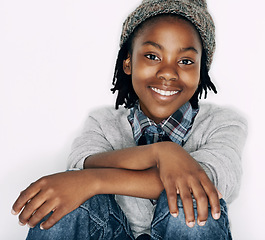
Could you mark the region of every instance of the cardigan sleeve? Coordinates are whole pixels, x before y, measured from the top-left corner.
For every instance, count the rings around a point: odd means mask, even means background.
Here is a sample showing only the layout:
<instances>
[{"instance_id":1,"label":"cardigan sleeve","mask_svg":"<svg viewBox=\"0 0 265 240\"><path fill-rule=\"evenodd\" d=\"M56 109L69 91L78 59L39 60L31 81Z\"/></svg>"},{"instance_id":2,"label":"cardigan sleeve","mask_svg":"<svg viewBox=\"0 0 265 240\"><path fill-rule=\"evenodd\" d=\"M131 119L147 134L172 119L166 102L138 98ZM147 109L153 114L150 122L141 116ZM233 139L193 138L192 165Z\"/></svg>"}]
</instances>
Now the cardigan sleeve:
<instances>
[{"instance_id":1,"label":"cardigan sleeve","mask_svg":"<svg viewBox=\"0 0 265 240\"><path fill-rule=\"evenodd\" d=\"M242 168L241 157L247 134L247 123L244 118L234 111L228 109L216 108L215 110L211 109L202 112L203 116L199 122L197 122L198 130L194 132L194 137L199 139L195 140L198 144L196 149L190 152L190 154L202 167L218 189L222 194L224 199L229 203L235 199L239 190L242 173Z\"/></svg>"},{"instance_id":2,"label":"cardigan sleeve","mask_svg":"<svg viewBox=\"0 0 265 240\"><path fill-rule=\"evenodd\" d=\"M85 159L89 156L97 153L110 151L114 149L113 148L111 144L106 138L104 135L99 122L93 117L90 115L86 121L85 126L82 133L79 137L75 139L72 145L72 150L70 154L68 159L69 165L69 169L83 169L83 164Z\"/></svg>"},{"instance_id":3,"label":"cardigan sleeve","mask_svg":"<svg viewBox=\"0 0 265 240\"><path fill-rule=\"evenodd\" d=\"M128 111L127 109L119 109L117 110L112 107L103 107L91 112L86 121L81 136L75 139L72 145L72 149L68 159L69 164L68 168L73 169L83 169L83 164L85 159L89 156L94 154L99 153L131 147L135 145L130 125L127 119Z\"/></svg>"}]
</instances>

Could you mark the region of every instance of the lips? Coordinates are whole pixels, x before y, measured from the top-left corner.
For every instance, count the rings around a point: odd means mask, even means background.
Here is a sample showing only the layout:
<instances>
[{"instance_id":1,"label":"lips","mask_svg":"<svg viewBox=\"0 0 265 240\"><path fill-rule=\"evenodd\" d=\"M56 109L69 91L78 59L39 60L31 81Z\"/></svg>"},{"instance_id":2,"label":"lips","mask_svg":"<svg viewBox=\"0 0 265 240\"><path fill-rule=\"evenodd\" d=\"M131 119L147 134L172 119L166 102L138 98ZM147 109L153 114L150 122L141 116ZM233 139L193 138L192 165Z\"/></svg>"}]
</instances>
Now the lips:
<instances>
[{"instance_id":1,"label":"lips","mask_svg":"<svg viewBox=\"0 0 265 240\"><path fill-rule=\"evenodd\" d=\"M179 93L181 91L174 91L164 90L153 87L151 87L152 90L157 93L161 95L162 96L172 96Z\"/></svg>"}]
</instances>

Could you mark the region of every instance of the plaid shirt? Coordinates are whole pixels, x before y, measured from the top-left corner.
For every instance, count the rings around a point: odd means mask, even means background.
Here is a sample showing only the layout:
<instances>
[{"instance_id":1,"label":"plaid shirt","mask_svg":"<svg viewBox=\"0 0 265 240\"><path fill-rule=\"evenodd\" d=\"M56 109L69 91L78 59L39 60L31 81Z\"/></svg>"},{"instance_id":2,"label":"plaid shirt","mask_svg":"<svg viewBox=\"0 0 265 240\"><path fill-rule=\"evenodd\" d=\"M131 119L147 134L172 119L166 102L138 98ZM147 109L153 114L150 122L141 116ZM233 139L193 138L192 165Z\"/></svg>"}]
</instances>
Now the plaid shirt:
<instances>
[{"instance_id":1,"label":"plaid shirt","mask_svg":"<svg viewBox=\"0 0 265 240\"><path fill-rule=\"evenodd\" d=\"M152 120L147 117L140 109L138 100L134 107L130 109L130 113L128 119L132 127L133 134L135 141L137 145L143 145L150 144L163 141L172 141L182 146L185 144L190 134L190 131L195 118L199 110L200 109L192 109L191 104L188 102L185 104L173 114L169 117L161 122L162 123L157 124Z\"/></svg>"}]
</instances>

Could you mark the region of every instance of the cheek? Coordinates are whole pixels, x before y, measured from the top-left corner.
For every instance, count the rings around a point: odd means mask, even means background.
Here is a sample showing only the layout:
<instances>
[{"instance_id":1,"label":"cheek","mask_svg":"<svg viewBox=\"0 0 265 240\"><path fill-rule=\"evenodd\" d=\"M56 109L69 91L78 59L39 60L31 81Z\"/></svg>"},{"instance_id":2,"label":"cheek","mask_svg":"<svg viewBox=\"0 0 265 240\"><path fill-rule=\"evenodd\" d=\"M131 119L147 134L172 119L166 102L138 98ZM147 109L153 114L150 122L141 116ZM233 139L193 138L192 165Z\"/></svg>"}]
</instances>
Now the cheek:
<instances>
[{"instance_id":1,"label":"cheek","mask_svg":"<svg viewBox=\"0 0 265 240\"><path fill-rule=\"evenodd\" d=\"M143 64L142 66L137 64L132 69L132 82L134 87L137 88L138 88L138 86L144 87L148 87L148 85L152 80L154 78L152 69L151 68L143 67Z\"/></svg>"},{"instance_id":2,"label":"cheek","mask_svg":"<svg viewBox=\"0 0 265 240\"><path fill-rule=\"evenodd\" d=\"M182 79L188 89L189 88L190 90L194 89L196 90L200 82L200 71L195 71L192 73L183 73L182 75Z\"/></svg>"}]
</instances>

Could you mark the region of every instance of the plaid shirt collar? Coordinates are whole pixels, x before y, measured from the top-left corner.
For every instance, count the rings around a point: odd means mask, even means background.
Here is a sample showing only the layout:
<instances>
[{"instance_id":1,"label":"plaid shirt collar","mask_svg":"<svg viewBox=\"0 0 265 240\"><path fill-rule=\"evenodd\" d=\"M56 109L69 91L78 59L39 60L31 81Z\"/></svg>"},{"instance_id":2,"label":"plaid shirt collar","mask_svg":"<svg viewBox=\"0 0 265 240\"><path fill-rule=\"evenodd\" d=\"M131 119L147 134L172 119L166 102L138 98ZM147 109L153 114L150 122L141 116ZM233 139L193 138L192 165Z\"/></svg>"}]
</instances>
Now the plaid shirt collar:
<instances>
[{"instance_id":1,"label":"plaid shirt collar","mask_svg":"<svg viewBox=\"0 0 265 240\"><path fill-rule=\"evenodd\" d=\"M139 141L141 137L145 137L146 144L151 144L157 142L163 141L169 138L172 141L182 146L185 144L190 134L190 131L195 118L199 110L200 109L193 109L188 101L186 104L185 104L173 114L169 117L161 122L162 123L156 124L153 120L149 119L141 110L138 100L134 107L130 109L130 113L128 117L128 121L130 122L132 129L134 138L137 145L141 145Z\"/></svg>"}]
</instances>

